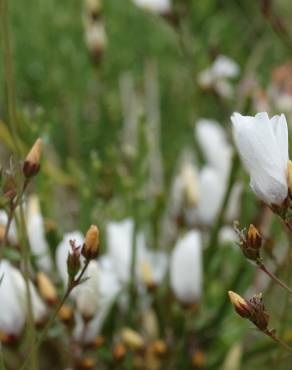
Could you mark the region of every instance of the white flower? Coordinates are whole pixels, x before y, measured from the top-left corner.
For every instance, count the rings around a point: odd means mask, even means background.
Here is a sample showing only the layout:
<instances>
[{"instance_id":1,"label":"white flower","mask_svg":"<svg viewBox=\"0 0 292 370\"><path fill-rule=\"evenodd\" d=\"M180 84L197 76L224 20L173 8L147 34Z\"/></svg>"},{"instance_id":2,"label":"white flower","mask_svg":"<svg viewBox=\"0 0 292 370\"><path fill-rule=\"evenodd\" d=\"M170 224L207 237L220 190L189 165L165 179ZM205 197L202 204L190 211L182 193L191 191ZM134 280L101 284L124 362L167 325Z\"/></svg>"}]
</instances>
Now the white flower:
<instances>
[{"instance_id":1,"label":"white flower","mask_svg":"<svg viewBox=\"0 0 292 370\"><path fill-rule=\"evenodd\" d=\"M226 133L224 129L217 121L209 119L204 119L202 118L197 121L195 128L195 134L197 138L199 144L203 152L204 156L208 163L210 165L219 170L224 176L228 176L228 173L230 168L232 151L231 146L228 142L226 137Z\"/></svg>"},{"instance_id":2,"label":"white flower","mask_svg":"<svg viewBox=\"0 0 292 370\"><path fill-rule=\"evenodd\" d=\"M67 260L69 252L71 252L70 240L75 240L77 246L82 246L84 241L84 237L82 233L79 231L72 231L74 232L66 233L64 236L62 240L57 247L56 252L56 264L59 274L61 277L64 285L66 288L68 280L67 265Z\"/></svg>"},{"instance_id":3,"label":"white flower","mask_svg":"<svg viewBox=\"0 0 292 370\"><path fill-rule=\"evenodd\" d=\"M237 77L239 73L239 66L231 59L225 56L221 55L216 58L217 59L213 62L212 66L204 70L200 73L198 77L198 84L204 88L208 88L213 87L218 94L224 97L228 98L232 97L233 87L228 80Z\"/></svg>"},{"instance_id":4,"label":"white flower","mask_svg":"<svg viewBox=\"0 0 292 370\"><path fill-rule=\"evenodd\" d=\"M119 222L111 222L107 225L106 232L107 239L108 253L115 267L116 273L120 281L125 284L129 282L130 276L130 270L132 254L132 250L134 227L134 223L132 219L126 219ZM142 250L145 250L145 240L143 234L139 233L136 239L136 254L137 262L140 257Z\"/></svg>"},{"instance_id":5,"label":"white flower","mask_svg":"<svg viewBox=\"0 0 292 370\"><path fill-rule=\"evenodd\" d=\"M43 218L41 214L39 202L38 197L34 195L29 197L27 207L27 232L30 246L33 254L36 258L37 265L43 270L48 271L50 270L52 265L50 256L49 251L49 247L47 242L45 238L45 230L44 225Z\"/></svg>"},{"instance_id":6,"label":"white flower","mask_svg":"<svg viewBox=\"0 0 292 370\"><path fill-rule=\"evenodd\" d=\"M13 220L11 223L8 234L8 241L13 244L16 244L18 239L17 234L17 230L15 221ZM7 223L8 219L7 213L3 210L1 210L0 213L0 225L4 227L2 228L6 228Z\"/></svg>"},{"instance_id":7,"label":"white flower","mask_svg":"<svg viewBox=\"0 0 292 370\"><path fill-rule=\"evenodd\" d=\"M171 9L171 4L170 0L133 0L134 2L137 6L145 8L152 11L156 13L163 14L168 13Z\"/></svg>"},{"instance_id":8,"label":"white flower","mask_svg":"<svg viewBox=\"0 0 292 370\"><path fill-rule=\"evenodd\" d=\"M255 117L243 116L238 113L234 113L232 117L234 140L242 160L250 176L250 185L255 194L268 205L281 205L286 198L288 193L287 179L286 175L288 160L288 131L286 119L284 115L269 118L267 113L258 113Z\"/></svg>"},{"instance_id":9,"label":"white flower","mask_svg":"<svg viewBox=\"0 0 292 370\"><path fill-rule=\"evenodd\" d=\"M200 298L202 289L202 242L200 233L196 231L190 231L182 238L176 244L171 256L170 267L170 281L172 289L177 298L183 303L190 304L197 302Z\"/></svg>"},{"instance_id":10,"label":"white flower","mask_svg":"<svg viewBox=\"0 0 292 370\"><path fill-rule=\"evenodd\" d=\"M25 311L21 305L20 306L19 298L16 291L13 280L14 279L11 273L12 267L8 261L2 259L0 266L0 276L2 280L0 284L0 302L1 300L0 309L0 330L9 335L19 336L24 326L26 316Z\"/></svg>"},{"instance_id":11,"label":"white flower","mask_svg":"<svg viewBox=\"0 0 292 370\"><path fill-rule=\"evenodd\" d=\"M21 306L23 311L27 313L28 305L27 289L25 281L20 271L15 268L11 266L11 274L13 281L14 288L16 292ZM46 306L40 297L34 285L29 280L29 287L31 302L33 318L36 323L41 323L47 315L47 310Z\"/></svg>"},{"instance_id":12,"label":"white flower","mask_svg":"<svg viewBox=\"0 0 292 370\"><path fill-rule=\"evenodd\" d=\"M85 342L89 342L93 340L95 336L99 333L110 308L121 288L115 273L114 267L110 259L107 255L100 258L98 262L94 261L90 262L86 275L89 279L83 284L76 288L77 293L75 297L79 312L85 317L93 317L86 327L86 332L83 339ZM84 322L77 318L77 325L75 329L75 337L80 338L83 332Z\"/></svg>"},{"instance_id":13,"label":"white flower","mask_svg":"<svg viewBox=\"0 0 292 370\"><path fill-rule=\"evenodd\" d=\"M125 285L130 281L130 272L132 256L132 248L134 228L134 223L132 219L126 219L119 222L110 222L107 226L108 257L111 261L115 272L120 282ZM164 277L166 272L167 260L166 255L161 252L152 251L146 247L145 239L143 233L138 233L136 240L136 254L135 273L136 283L144 285L151 284L158 285Z\"/></svg>"}]
</instances>

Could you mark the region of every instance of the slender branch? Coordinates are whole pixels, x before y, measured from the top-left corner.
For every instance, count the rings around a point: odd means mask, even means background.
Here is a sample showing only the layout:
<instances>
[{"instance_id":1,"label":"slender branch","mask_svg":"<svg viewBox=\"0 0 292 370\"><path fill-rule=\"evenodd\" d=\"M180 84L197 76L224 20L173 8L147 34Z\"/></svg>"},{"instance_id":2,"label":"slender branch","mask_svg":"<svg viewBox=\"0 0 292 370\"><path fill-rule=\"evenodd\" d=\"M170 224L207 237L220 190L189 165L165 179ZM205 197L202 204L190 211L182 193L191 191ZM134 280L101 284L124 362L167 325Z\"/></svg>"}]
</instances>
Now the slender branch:
<instances>
[{"instance_id":1,"label":"slender branch","mask_svg":"<svg viewBox=\"0 0 292 370\"><path fill-rule=\"evenodd\" d=\"M287 290L290 293L292 293L292 289L289 287L281 280L277 277L270 271L269 271L263 263L263 262L259 260L258 262L257 260L257 264L261 270L267 274L272 280L283 288Z\"/></svg>"},{"instance_id":2,"label":"slender branch","mask_svg":"<svg viewBox=\"0 0 292 370\"><path fill-rule=\"evenodd\" d=\"M272 339L286 350L292 354L292 347L289 346L289 345L276 335L275 331L267 329L268 330L263 331L263 333L270 337Z\"/></svg>"}]
</instances>

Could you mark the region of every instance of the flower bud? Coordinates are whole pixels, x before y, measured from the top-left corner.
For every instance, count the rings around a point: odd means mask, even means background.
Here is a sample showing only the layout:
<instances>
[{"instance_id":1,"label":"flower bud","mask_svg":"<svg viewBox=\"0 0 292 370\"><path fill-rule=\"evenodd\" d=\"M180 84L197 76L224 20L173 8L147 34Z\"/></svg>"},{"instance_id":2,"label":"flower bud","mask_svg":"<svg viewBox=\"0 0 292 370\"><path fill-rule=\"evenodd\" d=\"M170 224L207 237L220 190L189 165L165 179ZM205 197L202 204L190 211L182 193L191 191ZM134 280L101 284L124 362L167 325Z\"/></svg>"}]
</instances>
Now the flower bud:
<instances>
[{"instance_id":1,"label":"flower bud","mask_svg":"<svg viewBox=\"0 0 292 370\"><path fill-rule=\"evenodd\" d=\"M236 312L242 317L245 318L251 318L252 313L252 309L249 303L239 295L232 291L229 291L228 293L230 300L234 307Z\"/></svg>"},{"instance_id":2,"label":"flower bud","mask_svg":"<svg viewBox=\"0 0 292 370\"><path fill-rule=\"evenodd\" d=\"M58 296L55 287L51 281L45 273L41 272L37 273L36 282L41 296L49 305L53 305L57 303L58 301Z\"/></svg>"},{"instance_id":3,"label":"flower bud","mask_svg":"<svg viewBox=\"0 0 292 370\"><path fill-rule=\"evenodd\" d=\"M262 299L262 293L255 295L250 299L249 303L253 310L253 313L251 318L250 319L259 329L264 331L267 329L269 321L269 315L266 310Z\"/></svg>"},{"instance_id":4,"label":"flower bud","mask_svg":"<svg viewBox=\"0 0 292 370\"><path fill-rule=\"evenodd\" d=\"M67 259L67 269L69 277L69 281L73 281L76 275L79 271L81 266L80 257L80 248L75 246L74 241L70 241L72 249L72 253L69 252Z\"/></svg>"},{"instance_id":5,"label":"flower bud","mask_svg":"<svg viewBox=\"0 0 292 370\"><path fill-rule=\"evenodd\" d=\"M79 370L89 370L94 369L95 365L95 360L92 358L88 357L84 357L77 362L76 367Z\"/></svg>"},{"instance_id":6,"label":"flower bud","mask_svg":"<svg viewBox=\"0 0 292 370\"><path fill-rule=\"evenodd\" d=\"M192 353L191 361L192 365L195 369L199 369L204 367L206 358L205 357L205 353L200 350L195 350L193 354Z\"/></svg>"},{"instance_id":7,"label":"flower bud","mask_svg":"<svg viewBox=\"0 0 292 370\"><path fill-rule=\"evenodd\" d=\"M72 309L69 305L65 304L59 309L58 315L59 319L63 322L63 324L69 327L73 326L74 322L74 313Z\"/></svg>"},{"instance_id":8,"label":"flower bud","mask_svg":"<svg viewBox=\"0 0 292 370\"><path fill-rule=\"evenodd\" d=\"M151 343L151 349L153 352L157 357L161 357L165 355L167 351L167 347L166 343L163 340L157 339Z\"/></svg>"},{"instance_id":9,"label":"flower bud","mask_svg":"<svg viewBox=\"0 0 292 370\"><path fill-rule=\"evenodd\" d=\"M100 243L99 236L99 230L96 225L91 225L91 226L87 232L85 237L85 241L82 248L82 255L88 260L94 259L98 256L99 248L99 241Z\"/></svg>"},{"instance_id":10,"label":"flower bud","mask_svg":"<svg viewBox=\"0 0 292 370\"><path fill-rule=\"evenodd\" d=\"M23 168L23 172L26 178L29 178L34 176L39 172L40 166L40 158L42 150L42 139L38 138L31 149L26 158L24 162Z\"/></svg>"},{"instance_id":11,"label":"flower bud","mask_svg":"<svg viewBox=\"0 0 292 370\"><path fill-rule=\"evenodd\" d=\"M125 345L134 350L138 350L144 347L144 340L140 334L133 330L129 328L124 328L121 333L121 337Z\"/></svg>"},{"instance_id":12,"label":"flower bud","mask_svg":"<svg viewBox=\"0 0 292 370\"><path fill-rule=\"evenodd\" d=\"M254 261L260 258L260 251L262 244L263 239L257 228L252 224L250 224L249 228L246 235L246 240L241 242L240 246L245 256L249 259Z\"/></svg>"},{"instance_id":13,"label":"flower bud","mask_svg":"<svg viewBox=\"0 0 292 370\"><path fill-rule=\"evenodd\" d=\"M287 177L288 189L289 197L292 198L292 161L290 160L289 159L287 166Z\"/></svg>"},{"instance_id":14,"label":"flower bud","mask_svg":"<svg viewBox=\"0 0 292 370\"><path fill-rule=\"evenodd\" d=\"M112 354L114 360L117 361L121 361L123 360L125 356L127 351L126 347L122 343L118 343L113 347Z\"/></svg>"}]
</instances>

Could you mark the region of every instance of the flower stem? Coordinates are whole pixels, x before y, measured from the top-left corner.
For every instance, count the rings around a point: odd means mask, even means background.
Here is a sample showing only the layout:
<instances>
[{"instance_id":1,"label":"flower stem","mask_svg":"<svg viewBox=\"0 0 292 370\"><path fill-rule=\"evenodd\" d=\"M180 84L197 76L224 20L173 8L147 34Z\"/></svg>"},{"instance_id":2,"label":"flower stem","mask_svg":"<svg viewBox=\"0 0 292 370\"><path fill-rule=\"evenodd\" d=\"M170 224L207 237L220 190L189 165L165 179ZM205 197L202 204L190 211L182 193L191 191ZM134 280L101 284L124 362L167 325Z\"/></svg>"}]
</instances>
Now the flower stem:
<instances>
[{"instance_id":1,"label":"flower stem","mask_svg":"<svg viewBox=\"0 0 292 370\"><path fill-rule=\"evenodd\" d=\"M257 260L257 264L261 270L267 274L272 280L283 288L287 290L288 292L292 294L292 289L289 287L281 280L277 277L270 271L269 271L263 263L263 262L259 260L258 262Z\"/></svg>"},{"instance_id":2,"label":"flower stem","mask_svg":"<svg viewBox=\"0 0 292 370\"><path fill-rule=\"evenodd\" d=\"M266 329L266 330L262 332L272 339L286 350L292 354L292 347L291 347L275 334L275 331L273 330Z\"/></svg>"}]
</instances>

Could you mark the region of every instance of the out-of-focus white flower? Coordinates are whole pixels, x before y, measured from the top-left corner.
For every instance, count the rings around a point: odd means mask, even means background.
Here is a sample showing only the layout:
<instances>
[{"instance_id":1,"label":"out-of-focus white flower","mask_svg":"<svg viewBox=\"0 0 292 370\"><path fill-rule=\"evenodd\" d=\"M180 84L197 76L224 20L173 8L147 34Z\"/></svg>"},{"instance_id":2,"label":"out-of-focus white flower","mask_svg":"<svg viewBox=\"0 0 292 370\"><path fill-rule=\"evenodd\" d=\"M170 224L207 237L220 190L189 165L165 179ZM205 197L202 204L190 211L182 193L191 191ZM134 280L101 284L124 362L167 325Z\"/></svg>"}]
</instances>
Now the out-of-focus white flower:
<instances>
[{"instance_id":1,"label":"out-of-focus white flower","mask_svg":"<svg viewBox=\"0 0 292 370\"><path fill-rule=\"evenodd\" d=\"M85 273L84 276L87 280L77 287L76 287L74 296L76 301L77 308L83 317L87 319L91 319L95 314L97 310L99 302L99 295L98 297L99 289L99 267L96 261L92 260L89 264Z\"/></svg>"},{"instance_id":2,"label":"out-of-focus white flower","mask_svg":"<svg viewBox=\"0 0 292 370\"><path fill-rule=\"evenodd\" d=\"M16 244L18 239L17 238L17 230L16 225L14 219L11 223L10 228L8 234L8 241L13 244ZM7 223L8 219L7 213L3 210L1 210L0 213L0 225L4 226L2 227L5 228L6 228Z\"/></svg>"},{"instance_id":3,"label":"out-of-focus white flower","mask_svg":"<svg viewBox=\"0 0 292 370\"><path fill-rule=\"evenodd\" d=\"M171 9L171 1L169 0L133 0L136 5L143 8L147 9L156 13L163 14L167 14Z\"/></svg>"},{"instance_id":4,"label":"out-of-focus white flower","mask_svg":"<svg viewBox=\"0 0 292 370\"><path fill-rule=\"evenodd\" d=\"M134 223L132 219L126 219L119 222L110 222L107 226L108 258L109 257L114 267L115 272L119 280L123 284L127 284L130 279L130 271L132 255L132 248L134 228ZM166 255L163 253L149 250L146 246L144 235L142 233L138 233L136 240L136 251L135 276L138 284L144 284L151 283L155 285L159 284L165 275L166 271L167 261Z\"/></svg>"},{"instance_id":5,"label":"out-of-focus white flower","mask_svg":"<svg viewBox=\"0 0 292 370\"><path fill-rule=\"evenodd\" d=\"M178 173L174 179L171 191L169 208L169 212L171 213L172 217L176 218L181 212L184 207L191 207L196 206L199 200L199 192L198 175L197 170L194 164L189 160L184 160Z\"/></svg>"},{"instance_id":6,"label":"out-of-focus white flower","mask_svg":"<svg viewBox=\"0 0 292 370\"><path fill-rule=\"evenodd\" d=\"M273 70L272 78L272 82L268 90L268 94L272 102L278 111L283 111L291 114L292 108L292 65L291 62L280 65Z\"/></svg>"},{"instance_id":7,"label":"out-of-focus white flower","mask_svg":"<svg viewBox=\"0 0 292 370\"><path fill-rule=\"evenodd\" d=\"M45 318L47 314L47 310L46 306L40 297L34 285L29 280L29 288L31 300L32 312L35 323L41 323ZM20 271L13 267L11 267L11 274L13 282L14 288L16 290L20 305L25 312L27 312L28 304L28 300L26 284L24 279Z\"/></svg>"},{"instance_id":8,"label":"out-of-focus white flower","mask_svg":"<svg viewBox=\"0 0 292 370\"><path fill-rule=\"evenodd\" d=\"M49 251L49 247L47 242L45 238L45 231L43 219L40 209L39 201L37 195L29 196L27 207L27 232L30 246L33 254L36 258L37 265L42 269L46 271L50 271L52 265L50 256Z\"/></svg>"},{"instance_id":9,"label":"out-of-focus white flower","mask_svg":"<svg viewBox=\"0 0 292 370\"><path fill-rule=\"evenodd\" d=\"M228 98L232 97L233 87L228 80L234 78L238 76L240 70L238 64L231 59L225 56L221 55L216 58L217 59L213 62L212 66L204 70L199 74L198 78L198 82L201 87L206 88L214 88L217 93L222 96Z\"/></svg>"},{"instance_id":10,"label":"out-of-focus white flower","mask_svg":"<svg viewBox=\"0 0 292 370\"><path fill-rule=\"evenodd\" d=\"M100 258L98 262L94 261L90 262L86 275L89 279L83 284L76 288L77 293L75 297L79 312L86 318L93 317L91 321L87 323L85 335L83 339L85 342L89 342L93 340L95 336L99 333L109 310L115 298L118 294L121 288L121 286L118 281L112 262L108 255L107 255ZM78 321L75 330L75 337L79 337L82 335L84 323L77 318Z\"/></svg>"},{"instance_id":11,"label":"out-of-focus white flower","mask_svg":"<svg viewBox=\"0 0 292 370\"><path fill-rule=\"evenodd\" d=\"M85 32L85 38L86 44L93 57L98 61L102 55L104 51L106 46L107 40L105 29L103 22L99 21L94 21L96 22L90 22L86 23Z\"/></svg>"},{"instance_id":12,"label":"out-of-focus white flower","mask_svg":"<svg viewBox=\"0 0 292 370\"><path fill-rule=\"evenodd\" d=\"M132 253L132 249L134 229L134 223L132 219L126 219L119 222L111 222L107 225L106 232L107 239L108 253L115 267L116 273L122 283L128 283L130 276L130 270ZM145 243L144 234L139 233L136 238L136 262L140 259L141 253L146 248Z\"/></svg>"},{"instance_id":13,"label":"out-of-focus white flower","mask_svg":"<svg viewBox=\"0 0 292 370\"><path fill-rule=\"evenodd\" d=\"M5 334L10 335L19 336L24 326L26 314L24 309L20 304L16 289L13 280L12 267L8 261L2 259L0 266L0 275L2 278L0 285L0 331L3 331Z\"/></svg>"},{"instance_id":14,"label":"out-of-focus white flower","mask_svg":"<svg viewBox=\"0 0 292 370\"><path fill-rule=\"evenodd\" d=\"M213 166L214 168L219 170L224 176L228 174L230 167L232 151L231 145L227 142L226 133L223 127L216 121L209 119L199 119L196 124L195 129L195 134L197 138L198 142L209 165Z\"/></svg>"},{"instance_id":15,"label":"out-of-focus white flower","mask_svg":"<svg viewBox=\"0 0 292 370\"><path fill-rule=\"evenodd\" d=\"M202 245L201 236L198 231L190 231L182 238L176 244L171 256L170 267L170 281L172 289L176 297L184 304L191 304L197 302L200 298L202 290Z\"/></svg>"},{"instance_id":16,"label":"out-of-focus white flower","mask_svg":"<svg viewBox=\"0 0 292 370\"><path fill-rule=\"evenodd\" d=\"M243 116L235 112L231 118L233 125L234 140L242 160L250 176L250 185L255 194L268 205L282 205L287 196L288 192L287 178L286 174L288 162L288 131L286 119L284 115L269 118L267 113L258 113L255 117Z\"/></svg>"},{"instance_id":17,"label":"out-of-focus white flower","mask_svg":"<svg viewBox=\"0 0 292 370\"><path fill-rule=\"evenodd\" d=\"M235 231L231 226L225 226L223 227L222 227L219 233L219 240L220 244L238 243L238 236Z\"/></svg>"},{"instance_id":18,"label":"out-of-focus white flower","mask_svg":"<svg viewBox=\"0 0 292 370\"><path fill-rule=\"evenodd\" d=\"M162 252L156 251L152 251L145 249L141 255L137 268L138 268L138 275L139 281L149 287L154 287L160 284L164 278L166 274L168 261L166 254Z\"/></svg>"},{"instance_id":19,"label":"out-of-focus white flower","mask_svg":"<svg viewBox=\"0 0 292 370\"><path fill-rule=\"evenodd\" d=\"M62 240L57 247L56 252L56 264L59 274L61 277L63 281L64 286L66 287L67 286L68 278L67 265L67 261L68 255L71 250L70 240L75 240L77 246L82 246L84 241L84 237L82 233L79 231L72 231L74 232L66 233L64 236Z\"/></svg>"}]
</instances>

